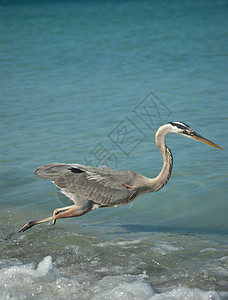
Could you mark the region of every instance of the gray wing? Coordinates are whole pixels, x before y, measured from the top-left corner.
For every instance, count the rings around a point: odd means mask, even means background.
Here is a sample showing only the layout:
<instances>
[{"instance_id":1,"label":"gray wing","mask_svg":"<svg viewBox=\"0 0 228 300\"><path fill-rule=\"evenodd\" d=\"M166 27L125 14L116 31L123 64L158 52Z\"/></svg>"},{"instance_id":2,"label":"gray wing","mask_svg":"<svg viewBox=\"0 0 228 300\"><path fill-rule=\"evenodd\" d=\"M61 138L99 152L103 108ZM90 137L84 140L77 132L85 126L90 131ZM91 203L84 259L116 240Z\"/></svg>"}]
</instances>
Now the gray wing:
<instances>
[{"instance_id":1,"label":"gray wing","mask_svg":"<svg viewBox=\"0 0 228 300\"><path fill-rule=\"evenodd\" d=\"M103 168L90 167L77 164L62 164L56 163L43 166L39 168L34 173L40 177L52 180L54 184L60 188L64 194L65 194L75 202L77 197L92 201L102 206L109 206L123 204L134 199L137 195L137 190L135 187L137 182L144 180L145 177L139 174L133 172L115 171L105 167Z\"/></svg>"}]
</instances>

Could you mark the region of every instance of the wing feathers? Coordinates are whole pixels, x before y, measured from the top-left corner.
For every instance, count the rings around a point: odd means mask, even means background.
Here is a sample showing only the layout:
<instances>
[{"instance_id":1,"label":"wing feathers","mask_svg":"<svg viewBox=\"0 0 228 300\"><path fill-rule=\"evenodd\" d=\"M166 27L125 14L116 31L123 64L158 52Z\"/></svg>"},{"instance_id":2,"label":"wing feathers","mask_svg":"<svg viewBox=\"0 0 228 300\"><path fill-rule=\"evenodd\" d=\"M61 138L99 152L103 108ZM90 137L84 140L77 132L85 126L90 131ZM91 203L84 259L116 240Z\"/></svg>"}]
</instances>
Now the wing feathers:
<instances>
[{"instance_id":1,"label":"wing feathers","mask_svg":"<svg viewBox=\"0 0 228 300\"><path fill-rule=\"evenodd\" d=\"M83 173L84 171L78 168L72 167L67 168L72 172L75 173Z\"/></svg>"},{"instance_id":2,"label":"wing feathers","mask_svg":"<svg viewBox=\"0 0 228 300\"><path fill-rule=\"evenodd\" d=\"M40 177L52 180L56 186L60 188L64 194L74 201L76 200L77 196L94 202L106 206L114 205L124 203L136 196L136 191L131 187L135 177L135 173L116 171L106 168L87 167L82 165L72 164L64 164L56 163L42 166L35 171L35 174Z\"/></svg>"},{"instance_id":3,"label":"wing feathers","mask_svg":"<svg viewBox=\"0 0 228 300\"><path fill-rule=\"evenodd\" d=\"M68 171L69 166L65 164L53 163L54 164L49 164L42 166L35 170L34 174L42 178L49 179L53 181L57 179L60 176Z\"/></svg>"}]
</instances>

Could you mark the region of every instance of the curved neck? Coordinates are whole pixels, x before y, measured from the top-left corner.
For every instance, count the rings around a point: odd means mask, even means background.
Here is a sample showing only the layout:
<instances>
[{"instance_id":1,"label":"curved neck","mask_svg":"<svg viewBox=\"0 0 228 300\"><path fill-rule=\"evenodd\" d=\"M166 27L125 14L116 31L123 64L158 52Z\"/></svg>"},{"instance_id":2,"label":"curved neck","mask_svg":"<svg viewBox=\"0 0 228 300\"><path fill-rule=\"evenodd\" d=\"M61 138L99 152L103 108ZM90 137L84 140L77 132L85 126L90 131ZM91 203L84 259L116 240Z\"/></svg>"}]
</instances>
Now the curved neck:
<instances>
[{"instance_id":1,"label":"curved neck","mask_svg":"<svg viewBox=\"0 0 228 300\"><path fill-rule=\"evenodd\" d=\"M155 138L156 144L161 153L163 157L163 166L161 171L158 176L152 179L151 180L151 187L153 191L157 191L161 189L168 181L171 175L173 163L173 159L171 151L166 145L165 142L165 137L168 132L168 130L167 132L163 126L161 127L160 127L155 136Z\"/></svg>"}]
</instances>

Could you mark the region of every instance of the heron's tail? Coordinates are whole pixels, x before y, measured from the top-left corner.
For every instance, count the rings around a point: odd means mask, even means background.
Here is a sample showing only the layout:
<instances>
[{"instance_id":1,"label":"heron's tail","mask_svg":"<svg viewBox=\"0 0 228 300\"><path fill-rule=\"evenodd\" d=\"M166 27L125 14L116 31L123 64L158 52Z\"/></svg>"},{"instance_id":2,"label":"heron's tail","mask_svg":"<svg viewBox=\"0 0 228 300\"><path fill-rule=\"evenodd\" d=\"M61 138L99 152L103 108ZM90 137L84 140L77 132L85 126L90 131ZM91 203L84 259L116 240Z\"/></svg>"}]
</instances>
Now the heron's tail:
<instances>
[{"instance_id":1,"label":"heron's tail","mask_svg":"<svg viewBox=\"0 0 228 300\"><path fill-rule=\"evenodd\" d=\"M49 164L42 166L35 170L34 174L42 178L48 179L53 181L57 179L57 178L65 173L69 170L69 165L65 164L57 163L52 163L54 164Z\"/></svg>"}]
</instances>

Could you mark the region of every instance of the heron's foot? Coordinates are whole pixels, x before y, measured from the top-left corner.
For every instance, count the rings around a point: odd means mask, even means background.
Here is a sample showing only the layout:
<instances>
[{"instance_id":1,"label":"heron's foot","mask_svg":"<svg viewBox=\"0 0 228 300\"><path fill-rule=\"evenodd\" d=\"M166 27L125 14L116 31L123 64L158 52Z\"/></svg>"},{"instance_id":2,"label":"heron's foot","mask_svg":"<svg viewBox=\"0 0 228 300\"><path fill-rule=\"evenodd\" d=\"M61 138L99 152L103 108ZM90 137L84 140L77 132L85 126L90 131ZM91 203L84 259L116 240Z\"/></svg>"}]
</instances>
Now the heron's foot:
<instances>
[{"instance_id":1,"label":"heron's foot","mask_svg":"<svg viewBox=\"0 0 228 300\"><path fill-rule=\"evenodd\" d=\"M3 238L6 240L10 240L13 235L17 233L17 231L13 231L15 232L12 232L5 237Z\"/></svg>"},{"instance_id":2,"label":"heron's foot","mask_svg":"<svg viewBox=\"0 0 228 300\"><path fill-rule=\"evenodd\" d=\"M23 232L29 229L38 223L36 222L38 221L31 221L29 222L22 227L18 232Z\"/></svg>"}]
</instances>

